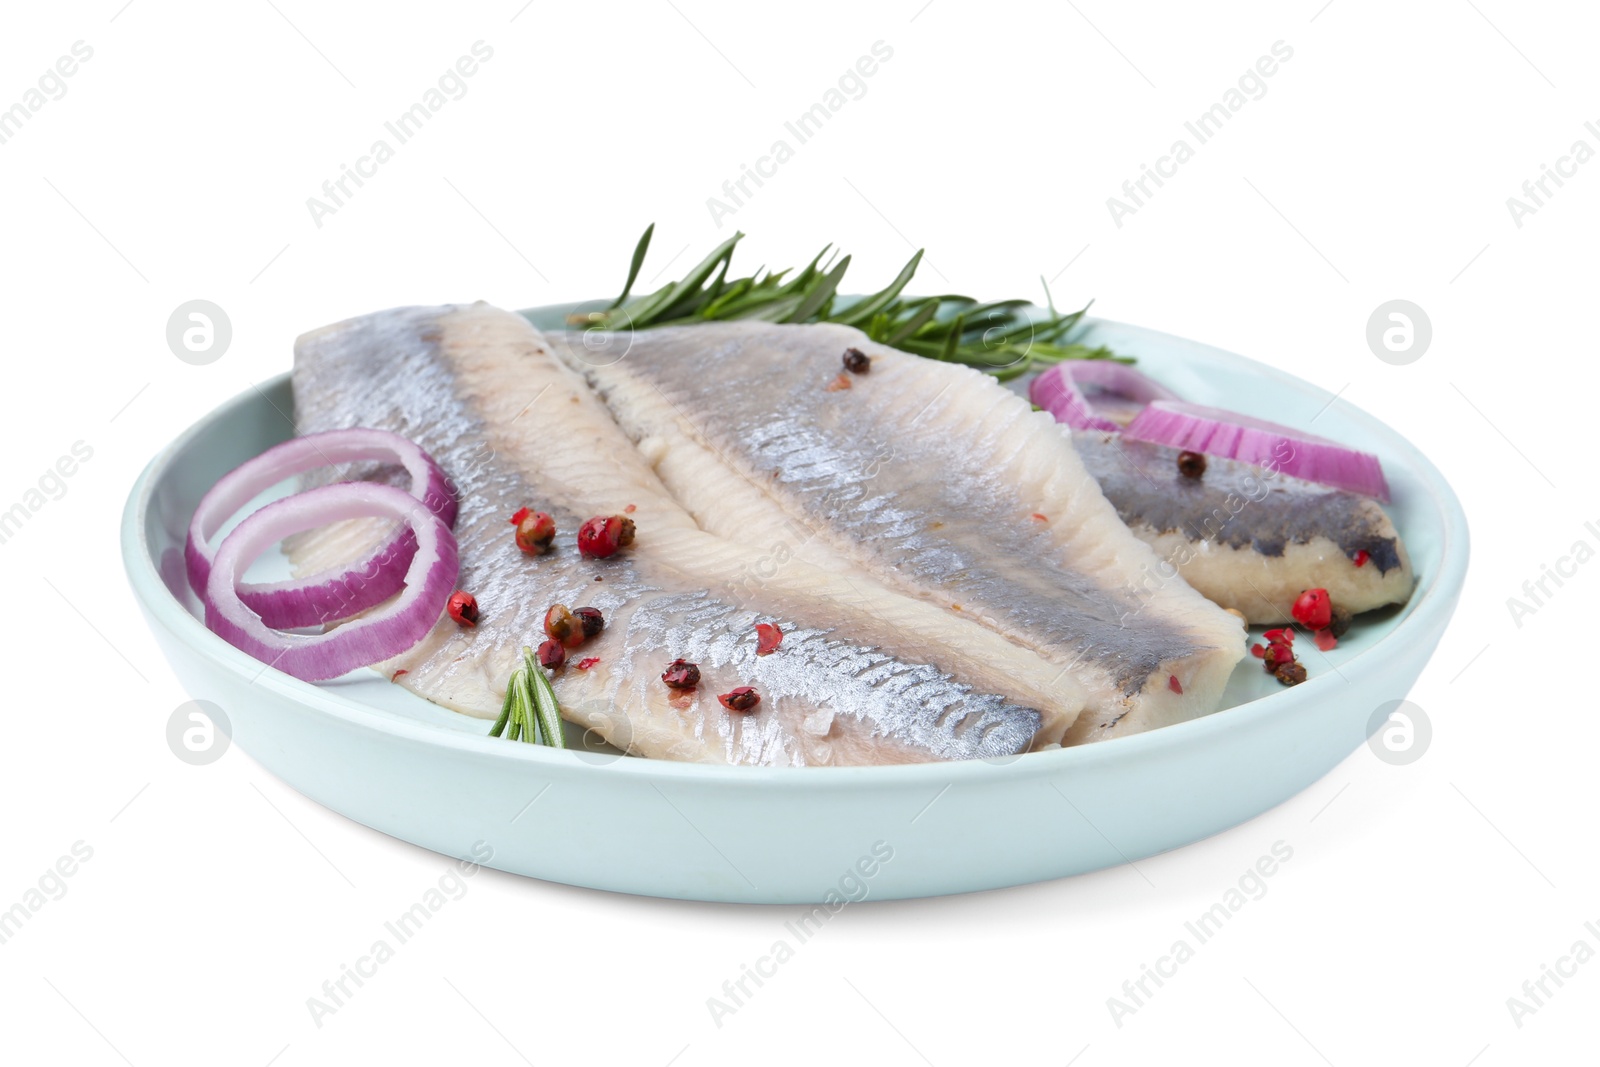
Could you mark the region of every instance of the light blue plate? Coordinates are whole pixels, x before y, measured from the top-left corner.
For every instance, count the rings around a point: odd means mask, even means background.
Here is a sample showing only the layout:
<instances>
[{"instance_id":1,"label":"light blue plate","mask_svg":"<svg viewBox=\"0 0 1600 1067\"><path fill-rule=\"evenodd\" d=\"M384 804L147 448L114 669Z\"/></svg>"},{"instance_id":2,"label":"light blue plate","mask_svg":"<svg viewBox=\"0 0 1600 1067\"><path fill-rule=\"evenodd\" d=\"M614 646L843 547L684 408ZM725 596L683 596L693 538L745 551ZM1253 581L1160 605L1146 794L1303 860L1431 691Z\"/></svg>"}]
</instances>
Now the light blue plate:
<instances>
[{"instance_id":1,"label":"light blue plate","mask_svg":"<svg viewBox=\"0 0 1600 1067\"><path fill-rule=\"evenodd\" d=\"M1318 432L1378 453L1393 491L1392 517L1408 543L1419 586L1404 608L1366 616L1324 661L1307 656L1311 679L1284 689L1247 656L1227 688L1223 710L1198 720L1100 744L987 761L860 768L770 769L698 765L621 757L605 750L564 751L488 739L487 723L442 710L367 671L317 686L267 668L206 630L183 578L182 549L187 522L201 495L226 471L291 435L292 396L286 375L206 416L154 459L132 489L121 530L125 564L144 615L187 692L225 710L234 741L293 788L360 823L452 857L482 859L502 870L581 886L688 899L769 903L928 896L1007 886L1076 874L1146 857L1215 834L1263 812L1313 783L1365 741L1376 708L1405 696L1436 647L1458 599L1469 555L1466 517L1444 478L1415 448L1374 418L1342 402L1318 417ZM1281 421L1323 408L1325 391L1261 364L1196 343L1129 326L1093 320L1088 339L1139 357L1141 368L1189 399ZM573 304L528 313L538 325L558 327Z\"/></svg>"}]
</instances>

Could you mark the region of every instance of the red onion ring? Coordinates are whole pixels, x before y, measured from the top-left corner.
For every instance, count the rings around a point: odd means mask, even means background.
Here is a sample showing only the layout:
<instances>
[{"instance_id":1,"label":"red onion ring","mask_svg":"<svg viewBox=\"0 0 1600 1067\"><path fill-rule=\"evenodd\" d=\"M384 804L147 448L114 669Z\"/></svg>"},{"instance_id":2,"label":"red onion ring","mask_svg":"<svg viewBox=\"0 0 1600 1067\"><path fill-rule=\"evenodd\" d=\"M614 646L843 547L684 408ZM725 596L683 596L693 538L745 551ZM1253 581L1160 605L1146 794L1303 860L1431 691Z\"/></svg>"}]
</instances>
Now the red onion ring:
<instances>
[{"instance_id":1,"label":"red onion ring","mask_svg":"<svg viewBox=\"0 0 1600 1067\"><path fill-rule=\"evenodd\" d=\"M1390 502L1390 492L1377 455L1348 448L1326 438L1230 411L1172 400L1156 400L1148 404L1123 431L1127 438L1237 460L1305 480Z\"/></svg>"},{"instance_id":2,"label":"red onion ring","mask_svg":"<svg viewBox=\"0 0 1600 1067\"><path fill-rule=\"evenodd\" d=\"M1102 394L1109 393L1124 396L1135 405L1145 405L1155 400L1178 400L1177 395L1128 365L1111 360L1067 360L1050 367L1038 375L1030 385L1029 396L1034 404L1050 412L1058 420L1077 430L1121 431L1133 416L1113 409L1097 398Z\"/></svg>"},{"instance_id":3,"label":"red onion ring","mask_svg":"<svg viewBox=\"0 0 1600 1067\"><path fill-rule=\"evenodd\" d=\"M380 429L355 428L329 431L293 438L245 462L216 483L199 502L189 528L184 554L190 585L204 602L215 551L208 543L225 521L258 494L289 477L341 463L371 461L402 464L410 476L410 493L450 527L455 523L457 500L441 469L426 452L406 437ZM398 591L417 547L413 531L408 528L350 569L332 568L295 581L240 585L237 596L270 627L282 629L312 626L345 618L382 602Z\"/></svg>"},{"instance_id":4,"label":"red onion ring","mask_svg":"<svg viewBox=\"0 0 1600 1067\"><path fill-rule=\"evenodd\" d=\"M434 512L406 491L374 483L352 482L316 488L276 501L249 515L224 539L213 560L206 588L206 625L226 641L263 662L307 681L327 680L397 655L416 645L431 631L454 587L459 568L457 542L447 526ZM269 626L242 600L236 579L267 548L289 535L338 521L369 516L391 516L409 524L416 546L404 578L404 588L398 597L369 614L315 635L284 633Z\"/></svg>"}]
</instances>

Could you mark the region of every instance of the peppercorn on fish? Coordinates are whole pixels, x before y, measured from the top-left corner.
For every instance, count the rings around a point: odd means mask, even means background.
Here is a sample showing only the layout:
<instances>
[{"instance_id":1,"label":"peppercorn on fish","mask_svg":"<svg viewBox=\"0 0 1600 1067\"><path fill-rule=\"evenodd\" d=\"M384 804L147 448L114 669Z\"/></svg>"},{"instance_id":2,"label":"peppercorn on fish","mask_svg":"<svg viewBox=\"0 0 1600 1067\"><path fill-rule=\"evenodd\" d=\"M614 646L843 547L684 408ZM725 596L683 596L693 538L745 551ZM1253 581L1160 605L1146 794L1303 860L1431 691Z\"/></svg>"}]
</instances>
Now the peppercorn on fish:
<instances>
[{"instance_id":1,"label":"peppercorn on fish","mask_svg":"<svg viewBox=\"0 0 1600 1067\"><path fill-rule=\"evenodd\" d=\"M1221 606L1241 611L1253 625L1290 622L1293 602L1307 588L1324 588L1333 604L1353 614L1407 600L1414 580L1408 554L1395 527L1376 500L1225 458L1208 457L1203 477L1186 477L1178 472L1178 450L1096 430L1071 435L1080 457L1128 527L1169 565L1156 573L1170 573L1173 568L1198 591Z\"/></svg>"},{"instance_id":2,"label":"peppercorn on fish","mask_svg":"<svg viewBox=\"0 0 1600 1067\"><path fill-rule=\"evenodd\" d=\"M540 644L545 611L554 603L600 608L606 627L572 652L552 680L565 717L634 754L682 760L776 765L867 764L1001 756L1060 739L1084 703L1081 688L1041 657L863 577L822 571L703 531L676 502L580 378L554 359L539 334L520 316L481 305L386 311L314 331L297 342L294 385L301 432L368 425L400 432L431 452L459 492L460 585L478 600L479 622L467 629L445 617L420 645L379 667L400 684L439 704L482 718L494 718L523 646ZM373 531L347 525L298 537L287 548L297 572L349 558ZM638 529L633 544L606 560L580 556L573 539L586 518L625 513ZM509 517L524 506L551 513L557 526L554 552L533 557L518 550ZM679 658L698 663L702 678L694 691L669 690L660 674ZM717 695L752 686L761 700L749 713L726 710ZM757 624L774 624L784 633L778 650L757 656Z\"/></svg>"},{"instance_id":3,"label":"peppercorn on fish","mask_svg":"<svg viewBox=\"0 0 1600 1067\"><path fill-rule=\"evenodd\" d=\"M1097 740L1180 721L1213 710L1244 647L1242 625L1177 578L1148 581L1159 560L1124 526L1051 418L977 370L900 353L839 324L781 325L749 321L653 329L624 336L596 353L592 335L550 335L558 356L587 378L669 488L707 530L729 536L800 540L804 560L838 571L868 575L1041 655L1083 687L1088 704L1068 740Z\"/></svg>"}]
</instances>

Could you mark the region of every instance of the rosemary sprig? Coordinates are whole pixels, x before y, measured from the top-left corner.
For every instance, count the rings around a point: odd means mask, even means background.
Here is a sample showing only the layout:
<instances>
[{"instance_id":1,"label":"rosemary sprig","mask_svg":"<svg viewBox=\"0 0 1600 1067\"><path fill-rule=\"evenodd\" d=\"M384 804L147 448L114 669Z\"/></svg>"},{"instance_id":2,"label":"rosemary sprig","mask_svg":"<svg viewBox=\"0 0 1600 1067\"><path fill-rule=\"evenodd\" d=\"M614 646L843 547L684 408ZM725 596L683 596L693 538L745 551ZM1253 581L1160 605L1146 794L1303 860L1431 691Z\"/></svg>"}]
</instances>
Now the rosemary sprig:
<instances>
[{"instance_id":1,"label":"rosemary sprig","mask_svg":"<svg viewBox=\"0 0 1600 1067\"><path fill-rule=\"evenodd\" d=\"M653 223L636 244L623 290L606 309L569 316L569 325L622 331L746 318L779 323L831 322L858 327L874 341L929 358L975 366L1004 381L1066 359L1113 359L1132 363L1103 346L1091 347L1071 340L1087 308L1064 314L1056 311L1045 284L1047 311L1041 318L1030 313L1030 301L1019 299L981 302L963 295L903 296L924 255L919 249L885 288L858 299L835 303L851 258L827 246L801 270L759 271L745 277L729 279L729 268L742 231L722 243L680 279L640 297L631 294L653 238Z\"/></svg>"},{"instance_id":2,"label":"rosemary sprig","mask_svg":"<svg viewBox=\"0 0 1600 1067\"><path fill-rule=\"evenodd\" d=\"M560 710L548 676L541 665L537 662L531 649L523 646L523 666L514 671L509 682L501 713L491 730L489 736L560 748L566 747L561 724Z\"/></svg>"}]
</instances>

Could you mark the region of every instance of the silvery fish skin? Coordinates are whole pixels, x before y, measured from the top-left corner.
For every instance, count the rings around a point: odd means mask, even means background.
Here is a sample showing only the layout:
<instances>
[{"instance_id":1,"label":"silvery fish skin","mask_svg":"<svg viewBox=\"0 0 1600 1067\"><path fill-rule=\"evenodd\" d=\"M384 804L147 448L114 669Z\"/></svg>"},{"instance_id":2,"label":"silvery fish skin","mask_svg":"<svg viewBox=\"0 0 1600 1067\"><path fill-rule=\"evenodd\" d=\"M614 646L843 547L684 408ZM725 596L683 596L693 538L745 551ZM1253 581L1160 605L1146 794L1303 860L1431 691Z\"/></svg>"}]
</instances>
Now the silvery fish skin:
<instances>
[{"instance_id":1,"label":"silvery fish skin","mask_svg":"<svg viewBox=\"0 0 1600 1067\"><path fill-rule=\"evenodd\" d=\"M1179 474L1175 449L1097 431L1081 431L1071 434L1078 453L1125 524L1198 591L1221 606L1242 611L1252 624L1276 624L1291 621L1290 608L1302 590L1325 587L1333 604L1354 614L1407 600L1415 582L1407 551L1391 520L1376 500L1224 458L1208 457L1204 475L1196 480ZM1366 553L1365 563L1356 566L1357 553Z\"/></svg>"},{"instance_id":2,"label":"silvery fish skin","mask_svg":"<svg viewBox=\"0 0 1600 1067\"><path fill-rule=\"evenodd\" d=\"M1136 583L1157 558L1124 527L1053 421L979 371L896 352L845 326L734 322L646 330L592 351L596 334L550 334L557 355L588 379L676 496L710 532L801 542L800 559L879 579L897 591L929 601L1048 659L1084 687L1089 704L1067 740L1096 740L1180 721L1213 709L1244 648L1242 625L1176 578L1148 589ZM867 374L843 374L842 355L853 347L873 359Z\"/></svg>"},{"instance_id":3,"label":"silvery fish skin","mask_svg":"<svg viewBox=\"0 0 1600 1067\"><path fill-rule=\"evenodd\" d=\"M484 718L495 717L523 646L541 642L544 611L553 603L599 607L608 621L605 630L573 651L553 680L565 716L634 754L682 760L774 765L865 764L999 756L1024 750L1041 737L1041 714L993 688L974 688L1000 673L953 654L924 621L925 606L806 571L760 585L757 607L728 591L751 566L750 553L705 532L677 505L583 383L550 356L538 332L519 316L482 305L399 309L347 321L306 335L297 343L294 384L300 432L356 426L383 427L409 436L436 458L459 490L460 585L480 602L480 624L467 630L444 617L426 641L381 667L407 688L449 708ZM586 560L575 551L575 531L587 517L628 511L638 526L636 543L608 560ZM373 531L345 528L296 539L290 559L302 573L350 555ZM559 528L555 552L531 558L516 549L508 516L524 505L549 511ZM697 662L703 675L699 689L676 694L659 679L668 662L681 657ZM715 697L738 685L754 686L763 698L752 714L729 713ZM785 634L778 652L757 657L754 626L774 622ZM1056 740L1076 713L1069 700L1056 711ZM589 656L598 660L586 671L574 665Z\"/></svg>"}]
</instances>

